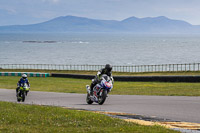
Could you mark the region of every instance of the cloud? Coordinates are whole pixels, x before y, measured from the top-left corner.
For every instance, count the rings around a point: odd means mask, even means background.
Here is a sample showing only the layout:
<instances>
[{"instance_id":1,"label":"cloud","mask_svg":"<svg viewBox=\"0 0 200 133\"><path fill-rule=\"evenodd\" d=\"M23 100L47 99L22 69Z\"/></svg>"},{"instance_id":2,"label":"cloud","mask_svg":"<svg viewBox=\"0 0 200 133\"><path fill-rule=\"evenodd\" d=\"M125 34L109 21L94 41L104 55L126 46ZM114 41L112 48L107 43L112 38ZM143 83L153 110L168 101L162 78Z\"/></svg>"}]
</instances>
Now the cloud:
<instances>
[{"instance_id":1,"label":"cloud","mask_svg":"<svg viewBox=\"0 0 200 133\"><path fill-rule=\"evenodd\" d=\"M55 3L58 3L60 1L58 0L49 0Z\"/></svg>"},{"instance_id":2,"label":"cloud","mask_svg":"<svg viewBox=\"0 0 200 133\"><path fill-rule=\"evenodd\" d=\"M49 2L53 3L57 3L61 0L41 0L44 2Z\"/></svg>"},{"instance_id":3,"label":"cloud","mask_svg":"<svg viewBox=\"0 0 200 133\"><path fill-rule=\"evenodd\" d=\"M50 11L44 11L39 13L40 15L39 14L38 16L38 12L32 14L33 17L36 18L46 19L50 19L60 16L56 13L58 12Z\"/></svg>"},{"instance_id":4,"label":"cloud","mask_svg":"<svg viewBox=\"0 0 200 133\"><path fill-rule=\"evenodd\" d=\"M11 14L16 14L18 12L14 9L9 8L5 7L7 8L0 8L0 10L6 12L8 14L13 15Z\"/></svg>"}]
</instances>

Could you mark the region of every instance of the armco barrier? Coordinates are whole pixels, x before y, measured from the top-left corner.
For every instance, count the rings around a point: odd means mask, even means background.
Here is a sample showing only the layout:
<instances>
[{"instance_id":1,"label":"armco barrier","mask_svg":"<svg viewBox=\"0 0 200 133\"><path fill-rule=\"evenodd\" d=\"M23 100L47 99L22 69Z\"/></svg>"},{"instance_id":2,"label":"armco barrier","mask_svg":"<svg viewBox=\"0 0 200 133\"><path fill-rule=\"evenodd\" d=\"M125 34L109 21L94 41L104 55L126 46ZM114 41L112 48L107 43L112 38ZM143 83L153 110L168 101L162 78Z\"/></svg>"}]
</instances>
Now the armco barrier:
<instances>
[{"instance_id":1,"label":"armco barrier","mask_svg":"<svg viewBox=\"0 0 200 133\"><path fill-rule=\"evenodd\" d=\"M27 74L28 77L50 77L50 74L48 73L40 73L26 72L0 72L0 76L22 76L22 74Z\"/></svg>"},{"instance_id":2,"label":"armco barrier","mask_svg":"<svg viewBox=\"0 0 200 133\"><path fill-rule=\"evenodd\" d=\"M142 82L153 82L151 81L158 82L200 82L200 76L113 76L115 81L130 81L135 82L133 81ZM54 77L61 77L70 78L87 79L93 79L94 77L94 75L84 75L68 74L64 74L52 73L51 76Z\"/></svg>"},{"instance_id":3,"label":"armco barrier","mask_svg":"<svg viewBox=\"0 0 200 133\"><path fill-rule=\"evenodd\" d=\"M146 82L200 82L200 76L114 76L115 81L131 81Z\"/></svg>"},{"instance_id":4,"label":"armco barrier","mask_svg":"<svg viewBox=\"0 0 200 133\"><path fill-rule=\"evenodd\" d=\"M117 81L128 81L137 82L135 81L142 82L175 82L200 82L200 76L114 76L114 80ZM46 73L42 73L24 72L0 72L0 76L20 76L25 73L26 75L27 73L28 77L50 77L48 76L57 77L73 78L84 79L92 79L96 76L92 75L84 75L70 74L52 73L53 74Z\"/></svg>"},{"instance_id":5,"label":"armco barrier","mask_svg":"<svg viewBox=\"0 0 200 133\"><path fill-rule=\"evenodd\" d=\"M72 78L85 79L92 79L96 76L92 75L84 75L70 74L66 74L56 73L52 73L51 76L54 77L59 77Z\"/></svg>"}]
</instances>

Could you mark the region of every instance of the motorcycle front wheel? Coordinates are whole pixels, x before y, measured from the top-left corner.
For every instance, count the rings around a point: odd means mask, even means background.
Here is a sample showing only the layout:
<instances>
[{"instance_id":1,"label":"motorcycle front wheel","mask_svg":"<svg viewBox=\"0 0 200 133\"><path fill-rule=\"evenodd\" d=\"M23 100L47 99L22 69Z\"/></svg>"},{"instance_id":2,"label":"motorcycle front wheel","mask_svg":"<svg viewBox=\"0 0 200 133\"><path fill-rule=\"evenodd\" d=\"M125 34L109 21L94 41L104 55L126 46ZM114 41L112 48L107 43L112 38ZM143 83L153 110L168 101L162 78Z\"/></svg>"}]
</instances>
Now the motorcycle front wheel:
<instances>
[{"instance_id":1,"label":"motorcycle front wheel","mask_svg":"<svg viewBox=\"0 0 200 133\"><path fill-rule=\"evenodd\" d=\"M21 96L22 100L23 103L25 100L25 92L22 92Z\"/></svg>"},{"instance_id":2,"label":"motorcycle front wheel","mask_svg":"<svg viewBox=\"0 0 200 133\"><path fill-rule=\"evenodd\" d=\"M101 105L105 102L107 95L107 91L105 90L104 89L102 93L99 97L98 100L98 104Z\"/></svg>"},{"instance_id":3,"label":"motorcycle front wheel","mask_svg":"<svg viewBox=\"0 0 200 133\"><path fill-rule=\"evenodd\" d=\"M17 94L17 101L20 102L22 98L21 97L21 91L18 91Z\"/></svg>"},{"instance_id":4,"label":"motorcycle front wheel","mask_svg":"<svg viewBox=\"0 0 200 133\"><path fill-rule=\"evenodd\" d=\"M22 99L18 96L17 98L17 102L20 102L21 100Z\"/></svg>"},{"instance_id":5,"label":"motorcycle front wheel","mask_svg":"<svg viewBox=\"0 0 200 133\"><path fill-rule=\"evenodd\" d=\"M90 95L87 93L86 101L88 104L92 104L94 102L90 99Z\"/></svg>"}]
</instances>

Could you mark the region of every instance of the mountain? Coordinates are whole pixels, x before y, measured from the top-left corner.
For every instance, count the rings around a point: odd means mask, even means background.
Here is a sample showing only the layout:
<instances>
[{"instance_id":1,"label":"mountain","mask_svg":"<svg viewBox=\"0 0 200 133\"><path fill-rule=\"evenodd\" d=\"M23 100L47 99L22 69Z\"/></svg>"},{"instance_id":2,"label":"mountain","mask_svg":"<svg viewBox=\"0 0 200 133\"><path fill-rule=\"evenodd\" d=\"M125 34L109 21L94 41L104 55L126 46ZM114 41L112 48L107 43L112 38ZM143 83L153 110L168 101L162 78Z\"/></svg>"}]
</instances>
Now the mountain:
<instances>
[{"instance_id":1,"label":"mountain","mask_svg":"<svg viewBox=\"0 0 200 133\"><path fill-rule=\"evenodd\" d=\"M138 19L138 18L133 17L123 20L122 22L125 28L130 31L144 32L163 33L174 33L178 32L183 33L184 31L187 32L192 32L192 30L193 26L190 24L184 21L178 20L174 20L167 18L163 16L159 16L161 17L150 18L150 17Z\"/></svg>"},{"instance_id":2,"label":"mountain","mask_svg":"<svg viewBox=\"0 0 200 133\"><path fill-rule=\"evenodd\" d=\"M61 16L63 17L58 17L48 21L42 23L27 25L20 25L4 26L0 26L0 32L54 32L119 32L140 33L145 33L149 34L154 33L152 34L161 33L200 33L200 26L198 26L192 25L184 21L178 20L169 19L169 18L163 16L155 17L150 17L142 18L132 17L125 19L121 21L111 20L105 20L91 19L82 17L70 16Z\"/></svg>"}]
</instances>

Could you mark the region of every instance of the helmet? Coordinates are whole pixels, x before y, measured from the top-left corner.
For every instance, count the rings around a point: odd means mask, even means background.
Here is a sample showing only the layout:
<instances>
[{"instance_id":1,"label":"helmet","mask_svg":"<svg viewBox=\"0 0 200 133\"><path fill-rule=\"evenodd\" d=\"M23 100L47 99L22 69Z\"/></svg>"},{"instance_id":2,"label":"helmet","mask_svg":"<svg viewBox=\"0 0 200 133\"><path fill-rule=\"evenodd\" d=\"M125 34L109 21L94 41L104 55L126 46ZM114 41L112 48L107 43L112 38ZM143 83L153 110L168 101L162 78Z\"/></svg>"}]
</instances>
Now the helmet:
<instances>
[{"instance_id":1,"label":"helmet","mask_svg":"<svg viewBox=\"0 0 200 133\"><path fill-rule=\"evenodd\" d=\"M25 75L24 73L22 76L23 79L26 79L27 77L26 73Z\"/></svg>"},{"instance_id":2,"label":"helmet","mask_svg":"<svg viewBox=\"0 0 200 133\"><path fill-rule=\"evenodd\" d=\"M111 71L112 70L112 66L110 64L106 64L105 67L106 70Z\"/></svg>"}]
</instances>

